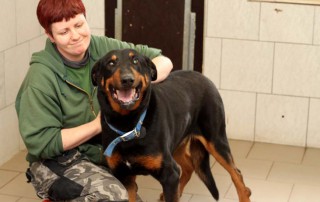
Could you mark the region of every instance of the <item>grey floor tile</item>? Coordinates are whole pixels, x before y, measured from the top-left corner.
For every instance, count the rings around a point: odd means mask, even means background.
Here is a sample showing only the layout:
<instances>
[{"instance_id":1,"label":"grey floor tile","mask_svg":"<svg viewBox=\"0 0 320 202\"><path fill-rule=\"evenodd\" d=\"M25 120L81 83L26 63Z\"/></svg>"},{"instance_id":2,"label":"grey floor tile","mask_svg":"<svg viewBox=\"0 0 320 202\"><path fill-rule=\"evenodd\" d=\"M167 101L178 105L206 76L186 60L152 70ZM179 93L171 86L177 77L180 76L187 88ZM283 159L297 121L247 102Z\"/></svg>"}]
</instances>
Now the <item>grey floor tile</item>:
<instances>
[{"instance_id":1,"label":"grey floor tile","mask_svg":"<svg viewBox=\"0 0 320 202\"><path fill-rule=\"evenodd\" d=\"M249 159L254 159L267 160L279 162L297 163L298 164L302 162L303 156L305 152L305 149L301 147L288 146L282 145L271 144L263 143L255 143L252 148L248 156Z\"/></svg>"}]
</instances>

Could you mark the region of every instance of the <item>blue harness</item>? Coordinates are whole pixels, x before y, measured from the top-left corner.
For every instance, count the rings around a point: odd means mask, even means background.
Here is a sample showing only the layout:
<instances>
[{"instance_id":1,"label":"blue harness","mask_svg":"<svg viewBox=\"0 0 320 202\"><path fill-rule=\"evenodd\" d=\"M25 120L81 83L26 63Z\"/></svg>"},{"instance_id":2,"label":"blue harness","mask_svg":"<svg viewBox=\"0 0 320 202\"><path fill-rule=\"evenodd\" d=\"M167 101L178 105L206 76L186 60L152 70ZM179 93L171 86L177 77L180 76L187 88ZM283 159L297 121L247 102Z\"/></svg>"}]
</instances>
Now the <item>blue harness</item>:
<instances>
[{"instance_id":1,"label":"blue harness","mask_svg":"<svg viewBox=\"0 0 320 202\"><path fill-rule=\"evenodd\" d=\"M144 118L145 118L147 110L145 110L141 115L139 120L135 128L132 130L128 132L124 132L117 129L113 126L107 122L106 117L104 117L105 121L111 129L119 135L121 135L120 136L114 139L108 146L104 152L104 155L110 157L116 145L121 142L125 142L139 137Z\"/></svg>"}]
</instances>

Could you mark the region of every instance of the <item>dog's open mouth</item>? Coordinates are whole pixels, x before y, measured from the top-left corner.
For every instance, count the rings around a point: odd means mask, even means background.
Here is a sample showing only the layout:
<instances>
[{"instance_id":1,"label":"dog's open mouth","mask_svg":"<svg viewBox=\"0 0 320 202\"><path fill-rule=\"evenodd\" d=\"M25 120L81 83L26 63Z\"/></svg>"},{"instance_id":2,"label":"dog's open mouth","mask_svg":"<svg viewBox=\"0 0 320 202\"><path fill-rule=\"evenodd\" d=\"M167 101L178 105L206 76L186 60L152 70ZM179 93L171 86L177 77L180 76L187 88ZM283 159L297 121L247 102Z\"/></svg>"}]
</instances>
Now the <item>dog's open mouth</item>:
<instances>
[{"instance_id":1,"label":"dog's open mouth","mask_svg":"<svg viewBox=\"0 0 320 202\"><path fill-rule=\"evenodd\" d=\"M117 102L123 107L127 108L129 107L136 102L140 98L140 94L142 86L142 84L141 84L134 88L116 89L112 86L110 86L110 91L113 99Z\"/></svg>"}]
</instances>

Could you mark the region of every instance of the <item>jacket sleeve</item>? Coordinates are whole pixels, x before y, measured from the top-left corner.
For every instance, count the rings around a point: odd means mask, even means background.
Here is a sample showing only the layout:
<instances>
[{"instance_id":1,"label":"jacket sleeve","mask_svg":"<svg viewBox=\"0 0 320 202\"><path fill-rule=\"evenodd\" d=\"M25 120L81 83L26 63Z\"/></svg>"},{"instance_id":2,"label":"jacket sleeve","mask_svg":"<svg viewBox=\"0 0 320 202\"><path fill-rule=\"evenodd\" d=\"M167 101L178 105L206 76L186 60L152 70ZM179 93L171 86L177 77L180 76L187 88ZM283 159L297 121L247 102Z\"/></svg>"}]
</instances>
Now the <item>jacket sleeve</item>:
<instances>
[{"instance_id":1,"label":"jacket sleeve","mask_svg":"<svg viewBox=\"0 0 320 202\"><path fill-rule=\"evenodd\" d=\"M46 159L51 158L62 153L63 152L61 135L62 121L62 113L56 98L48 94L50 91L45 92L32 86L33 85L29 85L19 92L16 102L16 109L18 116L20 134L28 150L29 154L32 158L39 159Z\"/></svg>"}]
</instances>

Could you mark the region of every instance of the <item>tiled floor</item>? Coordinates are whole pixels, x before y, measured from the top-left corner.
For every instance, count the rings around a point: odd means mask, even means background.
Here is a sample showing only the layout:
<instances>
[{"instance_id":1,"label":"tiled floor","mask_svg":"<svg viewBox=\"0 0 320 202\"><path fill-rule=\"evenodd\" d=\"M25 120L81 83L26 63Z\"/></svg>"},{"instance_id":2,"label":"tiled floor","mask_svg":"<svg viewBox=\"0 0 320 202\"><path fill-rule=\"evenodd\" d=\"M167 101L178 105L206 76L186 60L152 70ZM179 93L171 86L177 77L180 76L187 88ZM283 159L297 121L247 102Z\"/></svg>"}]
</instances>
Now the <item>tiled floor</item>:
<instances>
[{"instance_id":1,"label":"tiled floor","mask_svg":"<svg viewBox=\"0 0 320 202\"><path fill-rule=\"evenodd\" d=\"M231 148L237 165L243 173L246 184L251 188L252 192L251 200L255 202L320 202L320 149L304 148L288 146L230 140ZM20 152L18 155L0 167L0 202L41 202L35 195L32 187L26 181L24 172L27 166L27 164L24 159L25 152ZM229 176L224 169L213 160L212 163L212 171L219 189L221 198L220 202L234 202L238 201L235 189ZM187 186L180 201L185 202L204 202L215 201L195 174ZM144 201L153 202L159 201L158 200L161 189L160 185L150 177L138 177L139 193Z\"/></svg>"}]
</instances>

